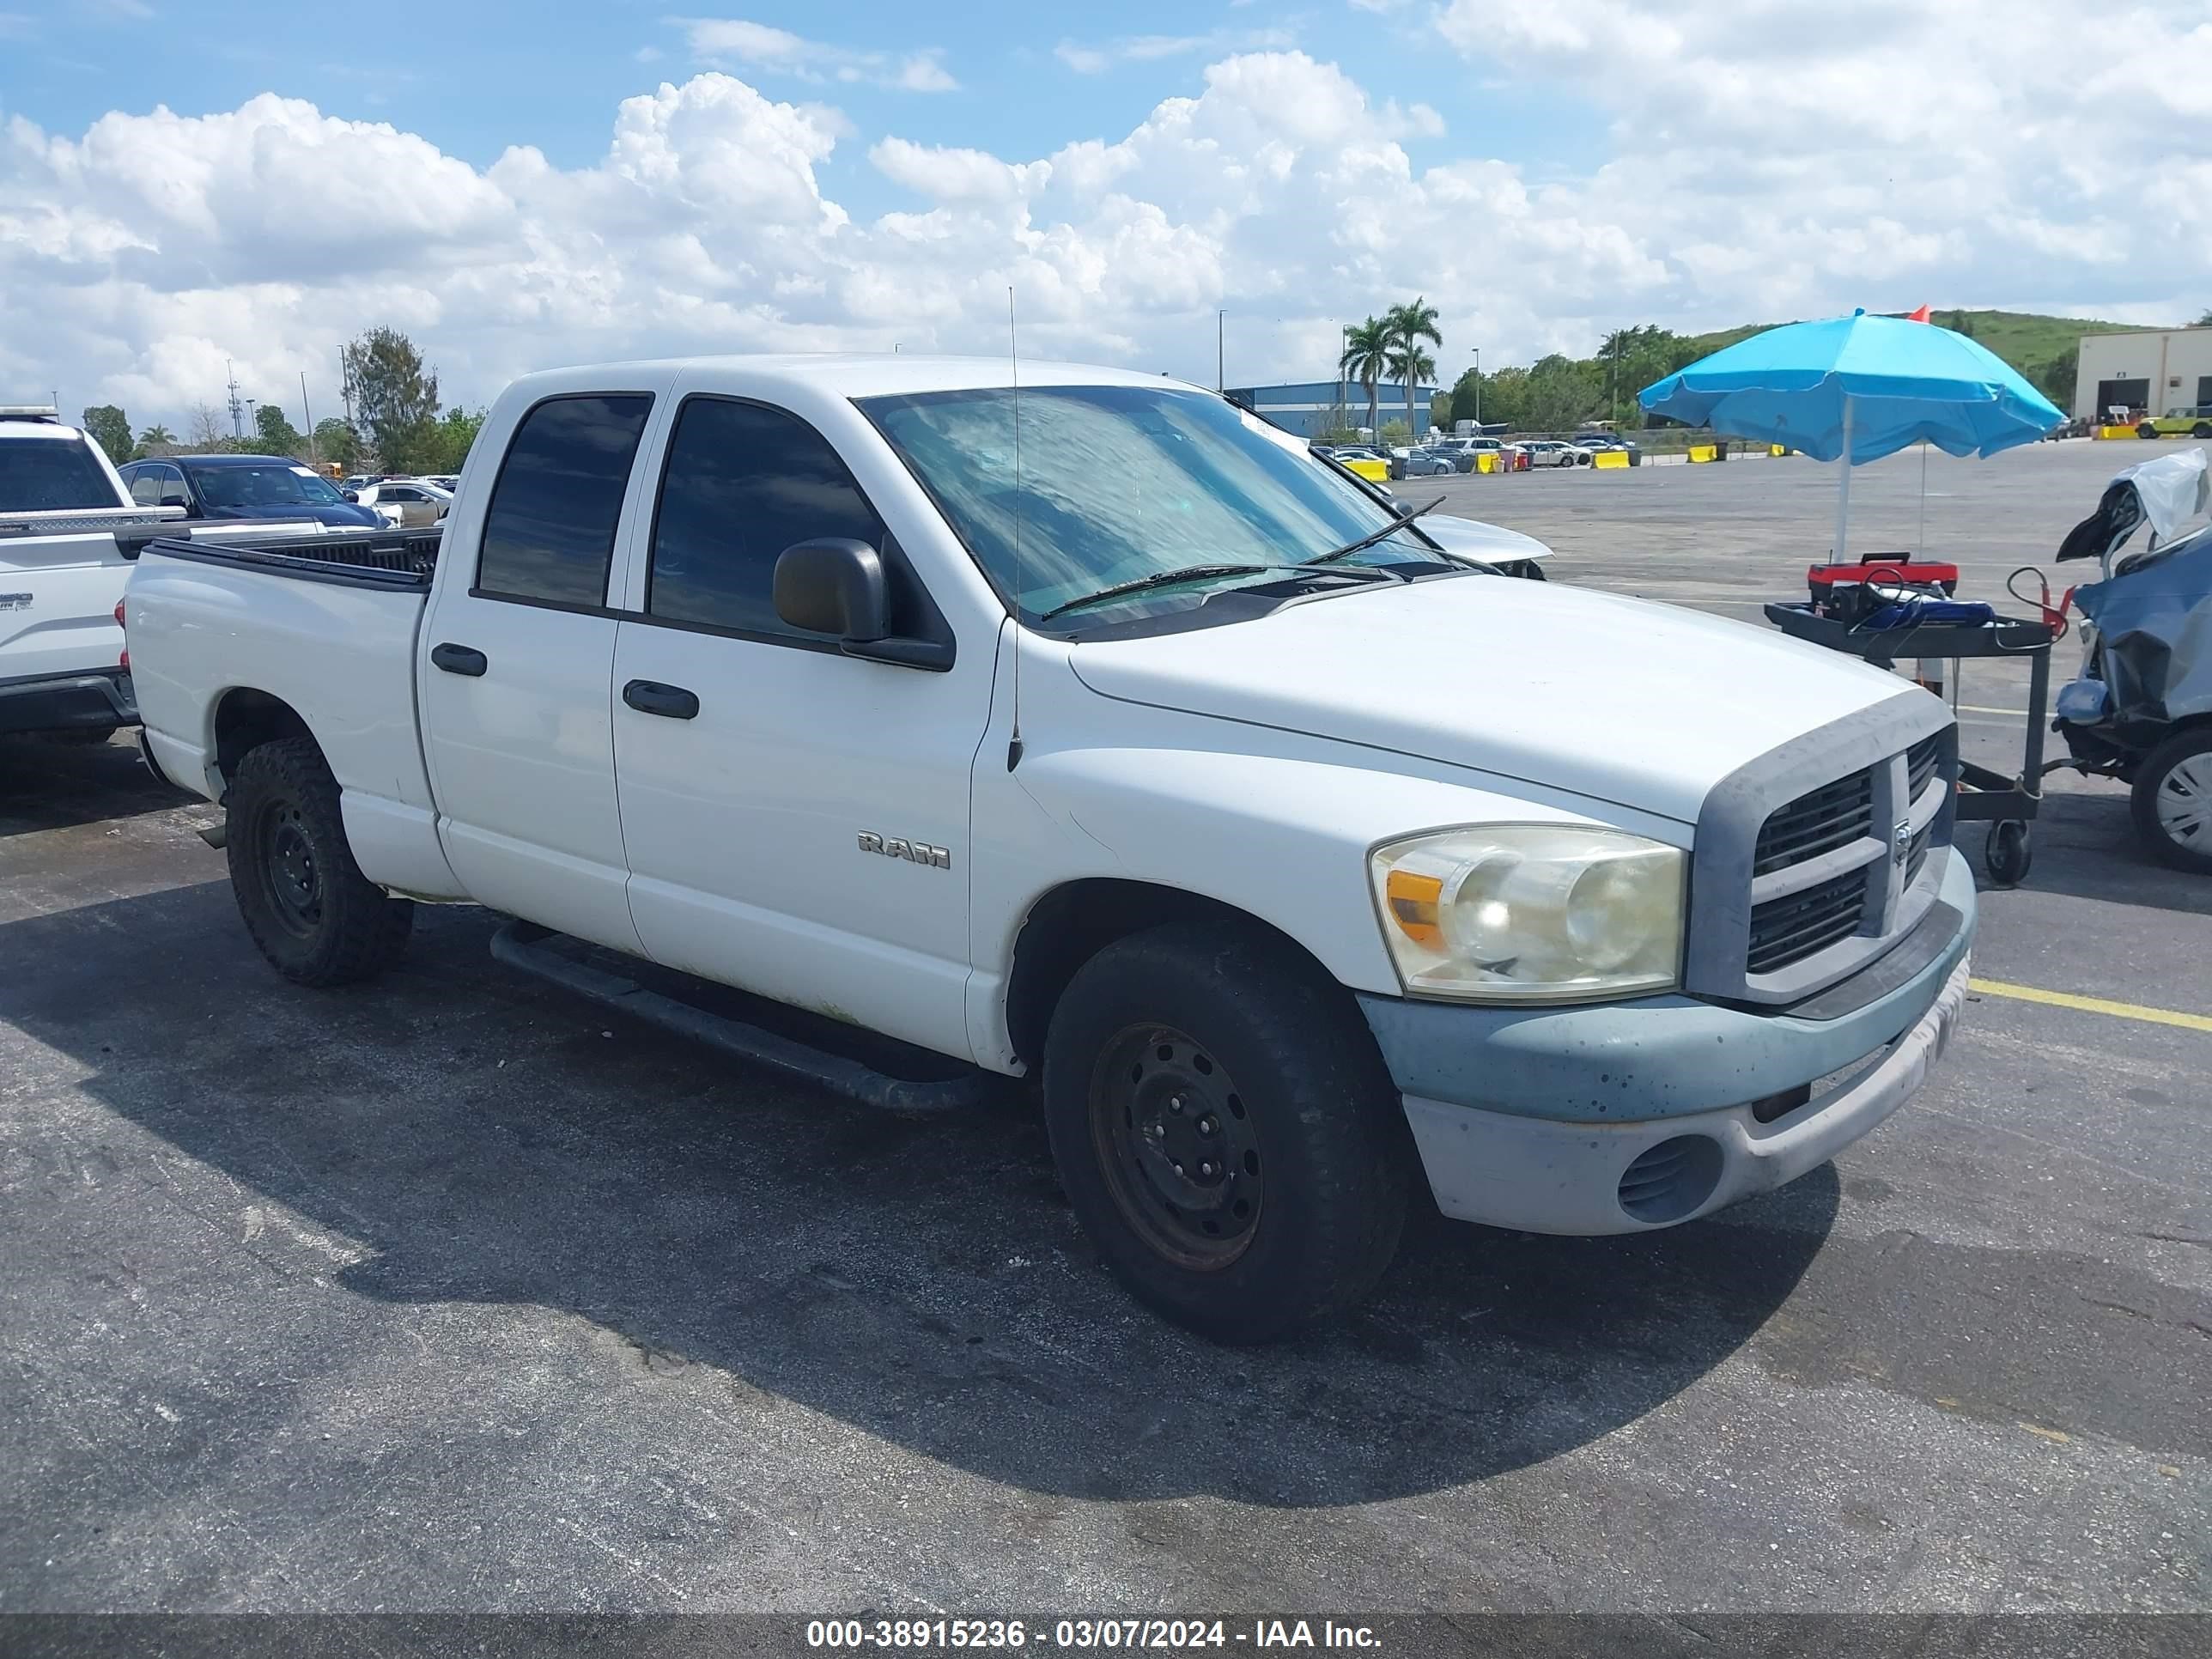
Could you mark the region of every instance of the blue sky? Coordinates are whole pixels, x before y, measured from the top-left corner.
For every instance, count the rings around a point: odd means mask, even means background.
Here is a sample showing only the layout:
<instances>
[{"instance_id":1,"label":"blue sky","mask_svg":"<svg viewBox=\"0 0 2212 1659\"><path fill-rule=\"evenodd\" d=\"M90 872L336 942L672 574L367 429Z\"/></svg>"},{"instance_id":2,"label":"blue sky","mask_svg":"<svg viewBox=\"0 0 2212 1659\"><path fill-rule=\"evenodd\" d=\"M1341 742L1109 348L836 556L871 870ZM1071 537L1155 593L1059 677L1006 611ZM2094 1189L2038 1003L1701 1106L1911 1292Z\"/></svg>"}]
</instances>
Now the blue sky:
<instances>
[{"instance_id":1,"label":"blue sky","mask_svg":"<svg viewBox=\"0 0 2212 1659\"><path fill-rule=\"evenodd\" d=\"M1010 285L1039 351L1213 379L1216 313L1228 312L1231 380L1314 379L1344 323L1420 294L1442 311L1446 380L1482 349L1486 367L1591 349L1608 329L1648 321L1689 331L1871 307L1995 306L2144 322L2186 320L2212 301L2212 4L2095 9L2082 0L1742 0L1702 9L1675 0L1311 0L1295 7L1133 0L1114 8L616 4L389 2L346 9L208 0L0 0L0 284L14 327L0 325L0 386L61 385L173 417L218 389L227 363L251 386L325 376L341 342L379 324L402 327L433 356L452 394L478 402L522 368L639 353L787 349L997 349ZM2110 153L2112 111L2124 104L2135 137L2124 161Z\"/></svg>"}]
</instances>

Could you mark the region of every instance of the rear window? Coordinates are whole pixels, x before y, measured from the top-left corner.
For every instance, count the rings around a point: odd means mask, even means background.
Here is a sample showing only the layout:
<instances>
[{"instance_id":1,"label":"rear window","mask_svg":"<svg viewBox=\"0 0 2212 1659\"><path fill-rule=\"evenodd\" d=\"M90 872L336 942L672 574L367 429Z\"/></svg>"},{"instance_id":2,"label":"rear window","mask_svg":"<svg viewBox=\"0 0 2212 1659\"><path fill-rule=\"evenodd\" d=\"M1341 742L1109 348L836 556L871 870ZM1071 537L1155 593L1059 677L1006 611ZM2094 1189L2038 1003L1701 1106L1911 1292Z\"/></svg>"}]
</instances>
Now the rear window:
<instances>
[{"instance_id":1,"label":"rear window","mask_svg":"<svg viewBox=\"0 0 2212 1659\"><path fill-rule=\"evenodd\" d=\"M121 506L116 489L83 440L72 438L19 437L0 439L0 511L24 512L112 508Z\"/></svg>"},{"instance_id":2,"label":"rear window","mask_svg":"<svg viewBox=\"0 0 2212 1659\"><path fill-rule=\"evenodd\" d=\"M611 556L632 462L653 399L648 393L623 393L556 398L538 404L522 420L505 457L488 507L477 579L477 591L489 597L526 599L563 606L593 607L604 605Z\"/></svg>"}]
</instances>

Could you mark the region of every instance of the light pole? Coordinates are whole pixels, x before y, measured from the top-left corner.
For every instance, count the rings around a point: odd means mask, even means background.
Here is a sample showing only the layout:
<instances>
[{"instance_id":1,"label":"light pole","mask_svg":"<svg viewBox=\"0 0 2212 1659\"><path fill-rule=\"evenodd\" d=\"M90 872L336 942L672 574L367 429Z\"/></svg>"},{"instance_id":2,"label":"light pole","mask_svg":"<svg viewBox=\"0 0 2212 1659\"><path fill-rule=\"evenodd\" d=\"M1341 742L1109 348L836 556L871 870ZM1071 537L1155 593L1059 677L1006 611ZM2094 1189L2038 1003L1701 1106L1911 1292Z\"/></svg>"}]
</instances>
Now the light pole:
<instances>
[{"instance_id":1,"label":"light pole","mask_svg":"<svg viewBox=\"0 0 2212 1659\"><path fill-rule=\"evenodd\" d=\"M1481 426L1480 349L1479 346L1473 349L1474 362L1474 418L1480 435Z\"/></svg>"}]
</instances>

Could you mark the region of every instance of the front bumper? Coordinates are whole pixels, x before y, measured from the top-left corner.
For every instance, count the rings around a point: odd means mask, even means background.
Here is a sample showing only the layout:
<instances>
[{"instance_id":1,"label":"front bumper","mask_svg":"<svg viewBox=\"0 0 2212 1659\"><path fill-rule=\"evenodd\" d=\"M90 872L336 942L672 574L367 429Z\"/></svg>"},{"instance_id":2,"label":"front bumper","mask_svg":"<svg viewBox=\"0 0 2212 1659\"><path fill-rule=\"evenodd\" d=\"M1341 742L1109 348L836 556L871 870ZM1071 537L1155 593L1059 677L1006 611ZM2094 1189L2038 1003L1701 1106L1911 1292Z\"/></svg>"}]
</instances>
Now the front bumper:
<instances>
[{"instance_id":1,"label":"front bumper","mask_svg":"<svg viewBox=\"0 0 2212 1659\"><path fill-rule=\"evenodd\" d=\"M1917 1091L1948 1039L1965 998L1975 912L1972 874L1962 856L1949 850L1941 898L1959 917L1954 931L1907 976L1872 963L1863 974L1880 976L1881 993L1831 1018L1747 1012L1677 996L1579 1008L1510 1010L1364 997L1360 1000L1397 1085L1435 1198L1447 1216L1525 1231L1582 1236L1639 1231L1693 1218L1805 1174L1875 1127ZM1752 1103L1809 1085L1812 1097L1769 1122L1759 1122Z\"/></svg>"},{"instance_id":2,"label":"front bumper","mask_svg":"<svg viewBox=\"0 0 2212 1659\"><path fill-rule=\"evenodd\" d=\"M118 670L0 680L0 733L108 728L137 724L139 718L129 673Z\"/></svg>"}]
</instances>

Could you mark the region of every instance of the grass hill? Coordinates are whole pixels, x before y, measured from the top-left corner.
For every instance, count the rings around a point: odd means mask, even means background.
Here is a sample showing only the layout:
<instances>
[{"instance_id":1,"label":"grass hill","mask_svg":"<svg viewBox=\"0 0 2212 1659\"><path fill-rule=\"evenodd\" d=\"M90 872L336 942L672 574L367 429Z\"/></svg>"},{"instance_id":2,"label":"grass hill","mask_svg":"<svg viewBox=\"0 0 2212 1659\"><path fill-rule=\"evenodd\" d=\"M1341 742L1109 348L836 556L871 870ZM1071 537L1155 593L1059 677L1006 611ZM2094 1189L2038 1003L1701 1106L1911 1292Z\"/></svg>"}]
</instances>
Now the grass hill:
<instances>
[{"instance_id":1,"label":"grass hill","mask_svg":"<svg viewBox=\"0 0 2212 1659\"><path fill-rule=\"evenodd\" d=\"M2084 335L2143 331L2137 326L2098 320L2004 311L1934 309L1930 318L1938 324L1968 334L2033 382L2039 380L2040 372L2055 360L2073 351ZM1719 349L1774 325L1758 323L1696 337L1692 343L1698 356Z\"/></svg>"}]
</instances>

